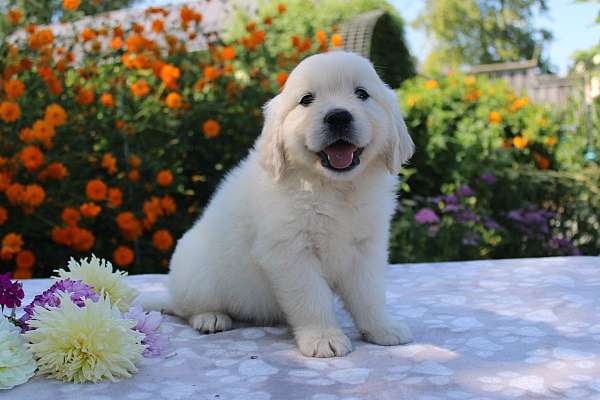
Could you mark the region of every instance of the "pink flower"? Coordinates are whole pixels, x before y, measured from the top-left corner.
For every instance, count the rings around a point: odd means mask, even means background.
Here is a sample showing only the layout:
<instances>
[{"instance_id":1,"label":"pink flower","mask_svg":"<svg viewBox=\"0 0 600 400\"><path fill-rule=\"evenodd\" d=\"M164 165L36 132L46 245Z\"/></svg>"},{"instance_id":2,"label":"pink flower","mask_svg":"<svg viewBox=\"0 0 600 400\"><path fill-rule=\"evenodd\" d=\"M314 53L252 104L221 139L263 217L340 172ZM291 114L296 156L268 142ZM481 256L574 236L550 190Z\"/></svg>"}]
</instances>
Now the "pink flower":
<instances>
[{"instance_id":1,"label":"pink flower","mask_svg":"<svg viewBox=\"0 0 600 400\"><path fill-rule=\"evenodd\" d=\"M161 313L156 311L144 312L141 306L137 305L132 307L131 307L127 314L125 314L125 318L137 321L137 325L132 328L135 330L145 334L145 338L140 342L147 347L143 352L143 356L148 357L159 356L169 343L169 342L167 337L159 333L159 328L162 321L162 317Z\"/></svg>"},{"instance_id":2,"label":"pink flower","mask_svg":"<svg viewBox=\"0 0 600 400\"><path fill-rule=\"evenodd\" d=\"M438 216L437 215L431 208L426 207L421 209L415 214L415 221L419 224L435 224L439 222L440 221Z\"/></svg>"}]
</instances>

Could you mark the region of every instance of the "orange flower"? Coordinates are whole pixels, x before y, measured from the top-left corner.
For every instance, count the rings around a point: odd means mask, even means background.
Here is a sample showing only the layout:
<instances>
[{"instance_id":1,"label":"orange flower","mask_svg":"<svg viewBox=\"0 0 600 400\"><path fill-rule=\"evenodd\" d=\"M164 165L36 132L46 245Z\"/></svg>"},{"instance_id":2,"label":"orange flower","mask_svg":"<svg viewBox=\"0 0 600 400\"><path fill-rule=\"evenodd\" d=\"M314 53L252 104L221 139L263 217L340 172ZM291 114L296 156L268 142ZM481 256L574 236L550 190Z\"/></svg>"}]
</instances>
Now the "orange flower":
<instances>
[{"instance_id":1,"label":"orange flower","mask_svg":"<svg viewBox=\"0 0 600 400\"><path fill-rule=\"evenodd\" d=\"M321 45L322 45L326 44L327 40L327 38L326 33L322 30L318 30L315 35L317 42Z\"/></svg>"},{"instance_id":2,"label":"orange flower","mask_svg":"<svg viewBox=\"0 0 600 400\"><path fill-rule=\"evenodd\" d=\"M234 48L230 46L226 46L228 47L224 47L221 52L221 56L224 60L228 60L229 61L235 59L236 55L236 53L235 48Z\"/></svg>"},{"instance_id":3,"label":"orange flower","mask_svg":"<svg viewBox=\"0 0 600 400\"><path fill-rule=\"evenodd\" d=\"M24 148L20 153L20 159L25 168L30 171L34 170L38 168L43 164L44 160L44 155L38 147L33 145L29 145Z\"/></svg>"},{"instance_id":4,"label":"orange flower","mask_svg":"<svg viewBox=\"0 0 600 400\"><path fill-rule=\"evenodd\" d=\"M5 194L8 200L12 205L16 205L20 204L23 198L25 191L25 187L18 183L13 183L8 186L5 191Z\"/></svg>"},{"instance_id":5,"label":"orange flower","mask_svg":"<svg viewBox=\"0 0 600 400\"><path fill-rule=\"evenodd\" d=\"M54 127L60 126L66 123L67 119L67 114L65 110L59 104L53 103L48 106L45 111L45 115L44 119L46 122Z\"/></svg>"},{"instance_id":6,"label":"orange flower","mask_svg":"<svg viewBox=\"0 0 600 400\"><path fill-rule=\"evenodd\" d=\"M7 17L11 24L15 25L19 24L22 18L22 12L18 9L13 9L9 11L8 10Z\"/></svg>"},{"instance_id":7,"label":"orange flower","mask_svg":"<svg viewBox=\"0 0 600 400\"><path fill-rule=\"evenodd\" d=\"M279 15L280 14L282 14L286 12L287 8L285 4L281 3L279 3L277 7Z\"/></svg>"},{"instance_id":8,"label":"orange flower","mask_svg":"<svg viewBox=\"0 0 600 400\"><path fill-rule=\"evenodd\" d=\"M134 253L129 246L118 246L113 253L113 259L115 263L119 266L124 267L129 266L134 260Z\"/></svg>"},{"instance_id":9,"label":"orange flower","mask_svg":"<svg viewBox=\"0 0 600 400\"><path fill-rule=\"evenodd\" d=\"M180 9L180 15L181 19L184 23L188 23L192 21L199 22L203 19L201 14L196 12L192 9L186 6L185 6Z\"/></svg>"},{"instance_id":10,"label":"orange flower","mask_svg":"<svg viewBox=\"0 0 600 400\"><path fill-rule=\"evenodd\" d=\"M287 72L280 72L276 77L276 79L280 87L283 87L289 75Z\"/></svg>"},{"instance_id":11,"label":"orange flower","mask_svg":"<svg viewBox=\"0 0 600 400\"><path fill-rule=\"evenodd\" d=\"M21 81L17 79L12 79L7 82L6 83L4 89L8 96L13 98L17 98L22 96L25 90L25 86L22 81Z\"/></svg>"},{"instance_id":12,"label":"orange flower","mask_svg":"<svg viewBox=\"0 0 600 400\"><path fill-rule=\"evenodd\" d=\"M523 149L527 147L529 143L529 141L521 136L515 136L512 140L514 146L518 149Z\"/></svg>"},{"instance_id":13,"label":"orange flower","mask_svg":"<svg viewBox=\"0 0 600 400\"><path fill-rule=\"evenodd\" d=\"M139 170L135 169L132 169L128 174L128 179L134 183L139 181L140 177Z\"/></svg>"},{"instance_id":14,"label":"orange flower","mask_svg":"<svg viewBox=\"0 0 600 400\"><path fill-rule=\"evenodd\" d=\"M107 153L102 156L101 166L106 169L109 175L114 175L117 171L117 161L115 157L111 154Z\"/></svg>"},{"instance_id":15,"label":"orange flower","mask_svg":"<svg viewBox=\"0 0 600 400\"><path fill-rule=\"evenodd\" d=\"M170 92L167 96L165 100L167 107L173 109L177 109L181 107L182 101L181 95L175 92Z\"/></svg>"},{"instance_id":16,"label":"orange flower","mask_svg":"<svg viewBox=\"0 0 600 400\"><path fill-rule=\"evenodd\" d=\"M475 89L471 91L466 95L466 100L471 101L475 101L479 98L480 98L482 94L481 90L477 89Z\"/></svg>"},{"instance_id":17,"label":"orange flower","mask_svg":"<svg viewBox=\"0 0 600 400\"><path fill-rule=\"evenodd\" d=\"M502 122L502 116L499 112L495 111L491 111L488 115L488 119L490 123L494 124L498 124Z\"/></svg>"},{"instance_id":18,"label":"orange flower","mask_svg":"<svg viewBox=\"0 0 600 400\"><path fill-rule=\"evenodd\" d=\"M9 187L11 183L11 178L9 174L0 172L0 192L6 191Z\"/></svg>"},{"instance_id":19,"label":"orange flower","mask_svg":"<svg viewBox=\"0 0 600 400\"><path fill-rule=\"evenodd\" d=\"M246 30L249 32L251 32L255 31L256 27L256 23L252 21L250 22L248 22L246 26Z\"/></svg>"},{"instance_id":20,"label":"orange flower","mask_svg":"<svg viewBox=\"0 0 600 400\"><path fill-rule=\"evenodd\" d=\"M152 22L152 31L156 33L159 33L164 31L164 23L162 20L158 19Z\"/></svg>"},{"instance_id":21,"label":"orange flower","mask_svg":"<svg viewBox=\"0 0 600 400\"><path fill-rule=\"evenodd\" d=\"M51 147L51 141L55 135L55 131L53 126L48 121L44 120L37 120L32 127L33 135L35 139L41 141L47 147Z\"/></svg>"},{"instance_id":22,"label":"orange flower","mask_svg":"<svg viewBox=\"0 0 600 400\"><path fill-rule=\"evenodd\" d=\"M471 85L475 85L476 81L476 78L473 76L466 76L463 81L465 84L471 86Z\"/></svg>"},{"instance_id":23,"label":"orange flower","mask_svg":"<svg viewBox=\"0 0 600 400\"><path fill-rule=\"evenodd\" d=\"M95 237L92 232L86 229L76 227L71 228L74 233L71 246L74 250L82 252L86 252L90 250L94 245L95 241Z\"/></svg>"},{"instance_id":24,"label":"orange flower","mask_svg":"<svg viewBox=\"0 0 600 400\"><path fill-rule=\"evenodd\" d=\"M83 216L89 218L94 218L102 211L101 207L95 204L96 203L85 203L80 206L80 211Z\"/></svg>"},{"instance_id":25,"label":"orange flower","mask_svg":"<svg viewBox=\"0 0 600 400\"><path fill-rule=\"evenodd\" d=\"M211 81L219 77L219 73L218 69L212 66L205 66L203 72L204 77L207 81Z\"/></svg>"},{"instance_id":26,"label":"orange flower","mask_svg":"<svg viewBox=\"0 0 600 400\"><path fill-rule=\"evenodd\" d=\"M100 99L100 103L106 107L112 107L114 104L114 99L112 94L108 93L105 93L101 95Z\"/></svg>"},{"instance_id":27,"label":"orange flower","mask_svg":"<svg viewBox=\"0 0 600 400\"><path fill-rule=\"evenodd\" d=\"M142 97L147 95L149 93L150 89L149 85L148 84L145 80L139 80L137 81L131 85L131 90L134 95L138 97Z\"/></svg>"},{"instance_id":28,"label":"orange flower","mask_svg":"<svg viewBox=\"0 0 600 400\"><path fill-rule=\"evenodd\" d=\"M427 80L425 83L425 88L429 90L435 89L439 87L439 83L435 80Z\"/></svg>"},{"instance_id":29,"label":"orange flower","mask_svg":"<svg viewBox=\"0 0 600 400\"><path fill-rule=\"evenodd\" d=\"M529 100L527 96L524 97L519 99L517 99L511 104L510 109L513 112L517 111L522 108L529 104Z\"/></svg>"},{"instance_id":30,"label":"orange flower","mask_svg":"<svg viewBox=\"0 0 600 400\"><path fill-rule=\"evenodd\" d=\"M80 88L78 92L78 94L76 98L77 103L78 103L82 105L89 105L93 103L94 101L94 92L88 89L84 88Z\"/></svg>"},{"instance_id":31,"label":"orange flower","mask_svg":"<svg viewBox=\"0 0 600 400\"><path fill-rule=\"evenodd\" d=\"M39 178L43 180L48 178L60 180L64 179L68 174L66 167L62 163L58 162L53 162L48 165L38 176Z\"/></svg>"},{"instance_id":32,"label":"orange flower","mask_svg":"<svg viewBox=\"0 0 600 400\"><path fill-rule=\"evenodd\" d=\"M213 138L218 136L221 128L219 123L215 120L211 119L208 119L203 123L203 127L202 127L204 135L207 138Z\"/></svg>"},{"instance_id":33,"label":"orange flower","mask_svg":"<svg viewBox=\"0 0 600 400\"><path fill-rule=\"evenodd\" d=\"M159 250L165 252L171 249L174 243L173 237L169 231L163 229L156 231L153 235L153 245Z\"/></svg>"},{"instance_id":34,"label":"orange flower","mask_svg":"<svg viewBox=\"0 0 600 400\"><path fill-rule=\"evenodd\" d=\"M174 200L171 196L167 195L164 196L164 197L160 199L160 206L165 215L171 215L175 213L177 208Z\"/></svg>"},{"instance_id":35,"label":"orange flower","mask_svg":"<svg viewBox=\"0 0 600 400\"><path fill-rule=\"evenodd\" d=\"M160 78L166 85L171 86L175 84L181 73L178 67L170 64L166 64L161 67L160 72Z\"/></svg>"},{"instance_id":36,"label":"orange flower","mask_svg":"<svg viewBox=\"0 0 600 400\"><path fill-rule=\"evenodd\" d=\"M263 31L257 30L259 31L252 32L251 36L251 40L252 42L255 46L260 44L264 42L265 38L265 32Z\"/></svg>"},{"instance_id":37,"label":"orange flower","mask_svg":"<svg viewBox=\"0 0 600 400\"><path fill-rule=\"evenodd\" d=\"M337 34L333 34L331 38L331 45L336 48L340 48L343 44L343 37L339 34L335 33Z\"/></svg>"},{"instance_id":38,"label":"orange flower","mask_svg":"<svg viewBox=\"0 0 600 400\"><path fill-rule=\"evenodd\" d=\"M79 6L80 4L80 0L63 0L63 8L67 10L72 11L76 10Z\"/></svg>"},{"instance_id":39,"label":"orange flower","mask_svg":"<svg viewBox=\"0 0 600 400\"><path fill-rule=\"evenodd\" d=\"M103 181L99 179L89 180L86 187L86 193L87 197L94 201L99 201L104 200L106 196L107 188Z\"/></svg>"},{"instance_id":40,"label":"orange flower","mask_svg":"<svg viewBox=\"0 0 600 400\"><path fill-rule=\"evenodd\" d=\"M136 169L140 167L142 163L142 162L141 158L135 155L130 155L128 158L129 164L130 164L132 168Z\"/></svg>"},{"instance_id":41,"label":"orange flower","mask_svg":"<svg viewBox=\"0 0 600 400\"><path fill-rule=\"evenodd\" d=\"M124 43L123 39L120 37L116 37L111 40L110 45L111 49L116 50L117 50L123 47Z\"/></svg>"},{"instance_id":42,"label":"orange flower","mask_svg":"<svg viewBox=\"0 0 600 400\"><path fill-rule=\"evenodd\" d=\"M16 254L21 251L21 248L23 244L22 236L18 234L14 233L10 233L5 235L2 241L2 246L1 251L3 256L8 255L12 259L12 255Z\"/></svg>"},{"instance_id":43,"label":"orange flower","mask_svg":"<svg viewBox=\"0 0 600 400\"><path fill-rule=\"evenodd\" d=\"M23 250L25 251L20 251L17 255L15 259L15 262L18 269L25 270L30 270L34 266L36 259L34 255L31 251L27 250Z\"/></svg>"},{"instance_id":44,"label":"orange flower","mask_svg":"<svg viewBox=\"0 0 600 400\"><path fill-rule=\"evenodd\" d=\"M81 33L81 39L85 42L95 39L97 36L96 32L90 28L89 27L85 27Z\"/></svg>"},{"instance_id":45,"label":"orange flower","mask_svg":"<svg viewBox=\"0 0 600 400\"><path fill-rule=\"evenodd\" d=\"M109 207L114 208L118 208L122 203L122 191L118 188L109 188L107 198L108 196L108 201Z\"/></svg>"},{"instance_id":46,"label":"orange flower","mask_svg":"<svg viewBox=\"0 0 600 400\"><path fill-rule=\"evenodd\" d=\"M556 144L558 141L558 139L554 136L549 136L551 137L547 137L544 141L544 144L547 146L551 146L549 147L556 145Z\"/></svg>"},{"instance_id":47,"label":"orange flower","mask_svg":"<svg viewBox=\"0 0 600 400\"><path fill-rule=\"evenodd\" d=\"M7 101L3 101L0 105L0 117L3 121L8 123L16 121L20 117L21 113L20 106L16 103Z\"/></svg>"},{"instance_id":48,"label":"orange flower","mask_svg":"<svg viewBox=\"0 0 600 400\"><path fill-rule=\"evenodd\" d=\"M263 23L266 25L271 25L272 23L272 17L270 16L266 16L265 18L264 16Z\"/></svg>"},{"instance_id":49,"label":"orange flower","mask_svg":"<svg viewBox=\"0 0 600 400\"><path fill-rule=\"evenodd\" d=\"M8 212L5 207L0 206L0 225L4 224L8 218Z\"/></svg>"},{"instance_id":50,"label":"orange flower","mask_svg":"<svg viewBox=\"0 0 600 400\"><path fill-rule=\"evenodd\" d=\"M543 156L538 153L534 152L532 155L539 169L544 170L545 170L549 169L550 165L550 160Z\"/></svg>"},{"instance_id":51,"label":"orange flower","mask_svg":"<svg viewBox=\"0 0 600 400\"><path fill-rule=\"evenodd\" d=\"M45 192L42 187L36 184L26 185L22 201L24 204L26 206L34 208L42 204L45 198Z\"/></svg>"},{"instance_id":52,"label":"orange flower","mask_svg":"<svg viewBox=\"0 0 600 400\"><path fill-rule=\"evenodd\" d=\"M71 226L76 226L77 224L81 218L80 212L77 210L73 208L65 208L62 213L61 215L61 219L66 225Z\"/></svg>"},{"instance_id":53,"label":"orange flower","mask_svg":"<svg viewBox=\"0 0 600 400\"><path fill-rule=\"evenodd\" d=\"M116 222L124 237L128 240L135 241L142 233L142 226L139 220L135 216L132 212L122 212L117 215Z\"/></svg>"},{"instance_id":54,"label":"orange flower","mask_svg":"<svg viewBox=\"0 0 600 400\"><path fill-rule=\"evenodd\" d=\"M165 187L171 185L173 181L173 176L170 170L162 170L157 174L156 179L158 185Z\"/></svg>"}]
</instances>

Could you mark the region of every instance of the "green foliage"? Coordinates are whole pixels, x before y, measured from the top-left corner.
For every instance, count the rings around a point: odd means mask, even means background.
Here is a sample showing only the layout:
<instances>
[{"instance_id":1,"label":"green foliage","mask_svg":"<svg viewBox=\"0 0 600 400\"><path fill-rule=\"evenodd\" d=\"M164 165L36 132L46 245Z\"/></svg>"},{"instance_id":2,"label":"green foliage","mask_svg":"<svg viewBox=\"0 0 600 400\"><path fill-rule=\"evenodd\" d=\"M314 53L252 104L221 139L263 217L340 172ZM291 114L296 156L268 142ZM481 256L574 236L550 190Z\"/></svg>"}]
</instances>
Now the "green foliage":
<instances>
[{"instance_id":1,"label":"green foliage","mask_svg":"<svg viewBox=\"0 0 600 400\"><path fill-rule=\"evenodd\" d=\"M600 242L596 233L600 227L600 174L597 165L585 162L584 158L565 160L564 156L572 145L573 133L562 130L560 116L540 106L530 104L527 99L516 97L503 82L453 74L432 80L417 78L405 82L399 93L405 112L405 119L418 149L404 176L400 209L393 223L390 256L392 262L454 260L480 258L531 257L572 254L599 254Z\"/></svg>"},{"instance_id":2,"label":"green foliage","mask_svg":"<svg viewBox=\"0 0 600 400\"><path fill-rule=\"evenodd\" d=\"M546 11L546 0L427 0L422 13L415 24L426 32L435 45L424 63L425 71L434 71L441 68L456 68L463 65L472 65L537 58L545 45L551 38L550 32L542 29L535 29L532 24L536 12L542 13ZM541 60L542 69L547 69L546 61Z\"/></svg>"},{"instance_id":3,"label":"green foliage","mask_svg":"<svg viewBox=\"0 0 600 400\"><path fill-rule=\"evenodd\" d=\"M387 84L394 88L398 87L402 81L415 75L415 62L410 54L405 41L404 22L397 10L387 0L333 0L324 2L316 0L292 0L284 2L288 11L273 21L272 33L266 40L266 46L275 51L291 51L293 46L289 38L294 35L303 41L307 38L314 41L316 32L330 27L334 30L340 24L353 18L360 14L374 10L382 10L386 13L378 20L374 30L370 58L381 77ZM248 14L240 7L226 35L230 38L238 36L245 30L245 22L248 18ZM270 5L264 10L272 10L280 1L272 0L263 3ZM270 13L262 12L261 17L267 17Z\"/></svg>"}]
</instances>

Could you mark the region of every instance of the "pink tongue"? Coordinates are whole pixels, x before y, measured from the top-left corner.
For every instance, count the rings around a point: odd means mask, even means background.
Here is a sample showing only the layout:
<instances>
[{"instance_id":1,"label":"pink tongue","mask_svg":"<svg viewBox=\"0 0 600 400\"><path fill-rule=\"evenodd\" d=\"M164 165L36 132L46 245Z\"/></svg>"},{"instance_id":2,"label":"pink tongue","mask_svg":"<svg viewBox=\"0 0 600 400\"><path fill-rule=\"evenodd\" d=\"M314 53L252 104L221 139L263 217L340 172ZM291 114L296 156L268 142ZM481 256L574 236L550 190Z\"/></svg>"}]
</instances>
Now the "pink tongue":
<instances>
[{"instance_id":1,"label":"pink tongue","mask_svg":"<svg viewBox=\"0 0 600 400\"><path fill-rule=\"evenodd\" d=\"M330 163L334 168L338 169L342 169L346 168L350 166L353 160L353 154L357 147L352 144L342 141L338 141L333 144L326 147L323 151L328 155Z\"/></svg>"}]
</instances>

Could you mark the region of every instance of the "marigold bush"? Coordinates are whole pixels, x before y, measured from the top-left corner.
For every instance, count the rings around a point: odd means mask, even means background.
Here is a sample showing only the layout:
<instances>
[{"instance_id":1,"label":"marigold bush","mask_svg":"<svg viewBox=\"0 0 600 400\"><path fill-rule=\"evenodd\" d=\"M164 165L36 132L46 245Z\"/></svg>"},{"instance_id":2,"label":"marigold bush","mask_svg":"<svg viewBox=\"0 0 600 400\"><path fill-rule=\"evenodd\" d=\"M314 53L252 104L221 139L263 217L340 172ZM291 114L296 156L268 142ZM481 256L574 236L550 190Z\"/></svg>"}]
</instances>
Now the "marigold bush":
<instances>
[{"instance_id":1,"label":"marigold bush","mask_svg":"<svg viewBox=\"0 0 600 400\"><path fill-rule=\"evenodd\" d=\"M275 22L287 12L283 5L268 10L255 21L247 21L245 31L227 40L203 32L201 13L185 6L171 11L156 7L145 10L149 25L89 27L71 37L55 37L52 28L28 24L16 8L4 17L27 31L26 37L15 42L5 41L0 48L0 263L1 269L15 272L19 277L46 276L69 257L95 252L98 256L110 258L132 272L164 272L176 240L196 219L223 174L244 156L260 131L262 104L281 88L290 69L304 56L341 45L341 39L331 26L323 26L315 37L304 37L301 45L294 45L297 37L288 34ZM186 41L204 35L209 43L207 51L187 51ZM289 41L290 45L282 49L265 43L271 34ZM66 11L78 8L78 1L64 1ZM165 18L169 12L178 13L174 19Z\"/></svg>"}]
</instances>

